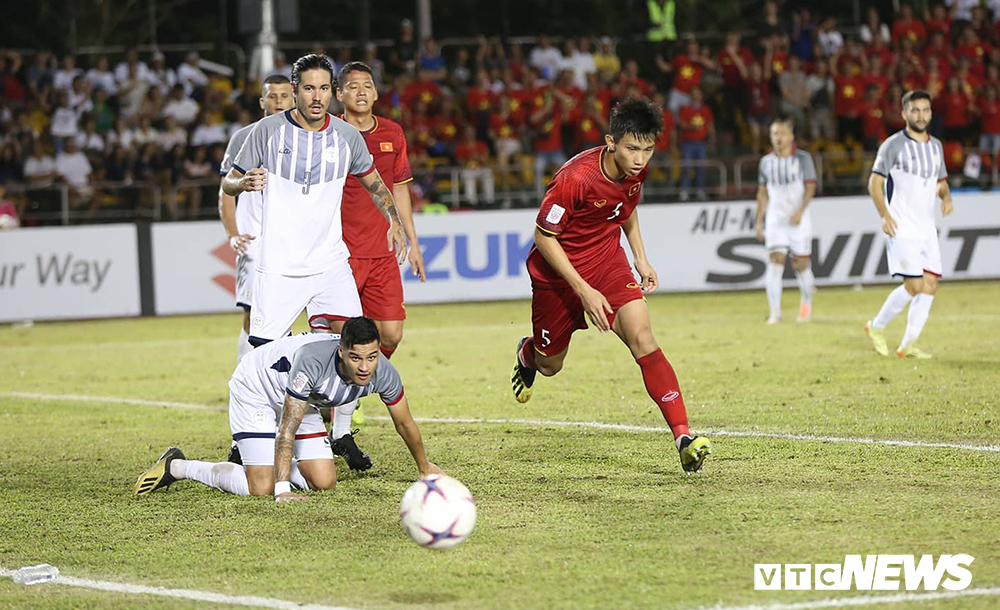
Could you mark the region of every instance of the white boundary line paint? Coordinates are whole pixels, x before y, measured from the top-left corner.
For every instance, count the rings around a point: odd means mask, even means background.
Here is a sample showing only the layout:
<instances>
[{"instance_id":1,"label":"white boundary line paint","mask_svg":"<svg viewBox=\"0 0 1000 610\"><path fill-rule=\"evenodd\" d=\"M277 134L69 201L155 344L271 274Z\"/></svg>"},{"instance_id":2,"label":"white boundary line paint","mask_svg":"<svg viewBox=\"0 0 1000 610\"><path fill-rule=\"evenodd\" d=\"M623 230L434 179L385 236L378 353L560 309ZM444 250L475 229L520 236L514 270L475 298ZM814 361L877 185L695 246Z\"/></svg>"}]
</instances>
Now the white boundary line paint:
<instances>
[{"instance_id":1,"label":"white boundary line paint","mask_svg":"<svg viewBox=\"0 0 1000 610\"><path fill-rule=\"evenodd\" d=\"M135 595L149 595L185 599L202 602L279 610L353 610L344 607L297 603L278 599L249 596L234 596L206 591L167 588L116 582L91 580L60 575L48 584L60 585ZM814 610L912 602L917 603L974 596L1000 596L1000 588L978 588L952 592L907 593L879 596L864 595L837 599L830 598L807 602L736 606L701 606L698 610ZM0 577L11 577L15 571L0 568Z\"/></svg>"},{"instance_id":2,"label":"white boundary line paint","mask_svg":"<svg viewBox=\"0 0 1000 610\"><path fill-rule=\"evenodd\" d=\"M899 447L953 449L978 452L1000 453L1000 445L976 445L953 443L937 443L905 440L807 435L758 431L732 431L719 429L697 431L706 435L721 437L756 438L766 438L779 440L881 445ZM616 424L600 422L515 419L450 418L419 417L414 419L419 423L509 425L543 427L589 428L634 432L665 433L670 430L662 427ZM228 411L227 407L187 403L113 397L78 395L62 395L16 392L0 392L0 397L11 397L38 400L51 400L123 404L217 411ZM392 421L387 416L368 416L373 421Z\"/></svg>"},{"instance_id":3,"label":"white boundary line paint","mask_svg":"<svg viewBox=\"0 0 1000 610\"><path fill-rule=\"evenodd\" d=\"M281 610L353 610L345 607L310 604L303 604L277 599L252 596L235 596L205 591L181 589L171 589L160 587L105 581L98 581L64 576L60 575L48 584L60 585L135 595L150 595L191 600L210 603ZM0 568L0 577L12 577L13 571ZM32 585L36 588L43 585Z\"/></svg>"}]
</instances>

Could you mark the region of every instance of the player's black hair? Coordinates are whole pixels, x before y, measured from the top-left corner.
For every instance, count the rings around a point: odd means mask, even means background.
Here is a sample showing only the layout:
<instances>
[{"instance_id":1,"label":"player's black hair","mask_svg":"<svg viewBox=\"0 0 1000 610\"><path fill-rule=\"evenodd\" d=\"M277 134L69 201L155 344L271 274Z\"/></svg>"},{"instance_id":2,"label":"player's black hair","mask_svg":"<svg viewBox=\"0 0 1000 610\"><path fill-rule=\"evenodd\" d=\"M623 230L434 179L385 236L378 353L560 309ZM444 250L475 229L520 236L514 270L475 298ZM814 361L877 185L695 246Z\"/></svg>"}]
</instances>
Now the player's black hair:
<instances>
[{"instance_id":1,"label":"player's black hair","mask_svg":"<svg viewBox=\"0 0 1000 610\"><path fill-rule=\"evenodd\" d=\"M342 90L342 83L346 82L347 76L353 71L366 72L374 78L374 75L371 67L364 63L359 61L352 61L345 64L341 69L337 77L337 83L336 88Z\"/></svg>"},{"instance_id":2,"label":"player's black hair","mask_svg":"<svg viewBox=\"0 0 1000 610\"><path fill-rule=\"evenodd\" d=\"M292 67L291 80L293 87L297 90L300 82L302 73L309 70L320 69L330 72L331 84L334 78L333 67L328 58L322 55L312 54L308 54L301 57L295 61Z\"/></svg>"},{"instance_id":3,"label":"player's black hair","mask_svg":"<svg viewBox=\"0 0 1000 610\"><path fill-rule=\"evenodd\" d=\"M261 84L262 90L262 94L265 87L269 85L277 85L290 84L290 80L282 74L272 74L265 79Z\"/></svg>"},{"instance_id":4,"label":"player's black hair","mask_svg":"<svg viewBox=\"0 0 1000 610\"><path fill-rule=\"evenodd\" d=\"M648 98L628 97L616 106L610 115L609 132L614 142L618 143L625 134L632 134L641 141L656 140L663 129L662 109Z\"/></svg>"},{"instance_id":5,"label":"player's black hair","mask_svg":"<svg viewBox=\"0 0 1000 610\"><path fill-rule=\"evenodd\" d=\"M919 100L926 100L930 103L932 99L931 95L926 90L912 90L903 95L902 102L904 109L909 106L913 102Z\"/></svg>"},{"instance_id":6,"label":"player's black hair","mask_svg":"<svg viewBox=\"0 0 1000 610\"><path fill-rule=\"evenodd\" d=\"M794 121L790 115L782 113L780 113L775 115L770 124L771 125L782 123L787 124L794 134Z\"/></svg>"},{"instance_id":7,"label":"player's black hair","mask_svg":"<svg viewBox=\"0 0 1000 610\"><path fill-rule=\"evenodd\" d=\"M371 318L361 316L350 319L346 321L341 332L340 345L346 349L359 345L365 345L375 342L380 342L380 337L377 326Z\"/></svg>"}]
</instances>

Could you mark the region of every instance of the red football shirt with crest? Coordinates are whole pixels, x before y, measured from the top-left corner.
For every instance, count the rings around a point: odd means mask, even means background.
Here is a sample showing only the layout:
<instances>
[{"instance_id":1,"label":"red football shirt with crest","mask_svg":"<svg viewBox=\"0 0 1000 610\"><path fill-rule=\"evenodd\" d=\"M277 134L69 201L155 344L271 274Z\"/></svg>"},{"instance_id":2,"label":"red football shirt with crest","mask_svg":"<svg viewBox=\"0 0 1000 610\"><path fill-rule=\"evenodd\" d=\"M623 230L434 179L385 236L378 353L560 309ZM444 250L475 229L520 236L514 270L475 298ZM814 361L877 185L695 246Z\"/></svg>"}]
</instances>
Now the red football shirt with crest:
<instances>
[{"instance_id":1,"label":"red football shirt with crest","mask_svg":"<svg viewBox=\"0 0 1000 610\"><path fill-rule=\"evenodd\" d=\"M585 279L592 278L603 270L624 264L628 269L628 262L621 244L621 227L632 214L639 201L642 185L648 173L648 166L636 177L626 176L622 181L613 181L603 170L603 161L608 153L604 145L583 151L571 159L558 170L548 187L536 219L536 226L545 233L556 237L576 271ZM565 286L565 281L549 264L534 245L529 254L527 264L529 272L536 285Z\"/></svg>"},{"instance_id":2,"label":"red football shirt with crest","mask_svg":"<svg viewBox=\"0 0 1000 610\"><path fill-rule=\"evenodd\" d=\"M344 240L353 258L381 258L395 255L388 248L387 235L389 224L374 203L368 191L357 178L349 175L343 190L342 219ZM406 183L413 179L407 155L407 147L403 131L400 125L386 118L375 116L375 126L370 130L362 133L377 170L387 186Z\"/></svg>"}]
</instances>

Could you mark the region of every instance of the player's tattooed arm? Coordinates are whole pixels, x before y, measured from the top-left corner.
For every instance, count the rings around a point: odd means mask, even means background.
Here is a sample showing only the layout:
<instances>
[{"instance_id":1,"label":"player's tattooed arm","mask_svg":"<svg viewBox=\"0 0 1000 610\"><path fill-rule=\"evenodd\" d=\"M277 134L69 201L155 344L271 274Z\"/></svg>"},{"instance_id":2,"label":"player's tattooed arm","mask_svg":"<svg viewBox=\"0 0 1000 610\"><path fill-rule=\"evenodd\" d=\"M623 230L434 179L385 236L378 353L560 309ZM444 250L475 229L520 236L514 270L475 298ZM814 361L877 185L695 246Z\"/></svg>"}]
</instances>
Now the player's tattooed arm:
<instances>
[{"instance_id":1,"label":"player's tattooed arm","mask_svg":"<svg viewBox=\"0 0 1000 610\"><path fill-rule=\"evenodd\" d=\"M275 449L274 472L276 482L290 482L295 435L308 407L307 401L286 394L283 406L281 418L275 440ZM276 501L305 499L307 496L294 495L289 492L276 494Z\"/></svg>"},{"instance_id":2,"label":"player's tattooed arm","mask_svg":"<svg viewBox=\"0 0 1000 610\"><path fill-rule=\"evenodd\" d=\"M408 248L402 223L391 192L382 179L377 170L374 170L359 179L368 191L375 205L391 225L387 234L387 243L389 251L395 250L399 265L407 259Z\"/></svg>"}]
</instances>

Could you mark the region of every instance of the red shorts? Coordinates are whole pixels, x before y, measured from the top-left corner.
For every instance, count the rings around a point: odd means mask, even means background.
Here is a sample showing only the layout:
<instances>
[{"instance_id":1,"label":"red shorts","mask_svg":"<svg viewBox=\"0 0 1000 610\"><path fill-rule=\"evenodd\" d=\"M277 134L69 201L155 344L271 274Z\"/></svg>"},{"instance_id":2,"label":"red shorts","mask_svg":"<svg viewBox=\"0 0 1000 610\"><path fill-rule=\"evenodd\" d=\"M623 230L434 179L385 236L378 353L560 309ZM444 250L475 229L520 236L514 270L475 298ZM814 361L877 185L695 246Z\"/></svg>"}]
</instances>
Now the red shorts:
<instances>
[{"instance_id":1,"label":"red shorts","mask_svg":"<svg viewBox=\"0 0 1000 610\"><path fill-rule=\"evenodd\" d=\"M375 320L382 321L404 320L406 317L400 268L394 256L376 258L357 258L353 257L349 259L360 298L364 315Z\"/></svg>"},{"instance_id":2,"label":"red shorts","mask_svg":"<svg viewBox=\"0 0 1000 610\"><path fill-rule=\"evenodd\" d=\"M582 302L574 291L566 284L554 283L550 280L538 282L532 280L532 314L533 334L535 349L543 355L550 356L564 352L569 346L572 333L579 329L588 329ZM627 303L644 298L641 286L636 280L630 267L626 265L611 265L585 279L594 288L601 292L609 302L613 311L608 317L609 324L613 324L617 311Z\"/></svg>"}]
</instances>

